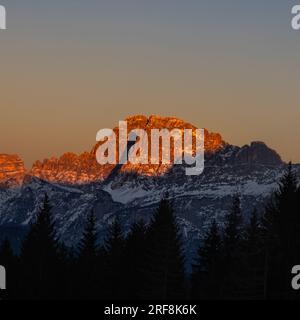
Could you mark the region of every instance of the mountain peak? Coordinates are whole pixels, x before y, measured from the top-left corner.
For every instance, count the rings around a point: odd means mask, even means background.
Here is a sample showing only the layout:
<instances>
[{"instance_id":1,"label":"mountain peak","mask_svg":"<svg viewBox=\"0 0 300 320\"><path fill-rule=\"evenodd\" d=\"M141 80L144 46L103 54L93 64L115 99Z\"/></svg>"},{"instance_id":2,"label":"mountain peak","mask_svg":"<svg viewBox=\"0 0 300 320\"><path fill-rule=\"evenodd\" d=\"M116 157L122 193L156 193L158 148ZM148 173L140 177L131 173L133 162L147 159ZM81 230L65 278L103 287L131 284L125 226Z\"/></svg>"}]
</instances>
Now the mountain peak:
<instances>
[{"instance_id":1,"label":"mountain peak","mask_svg":"<svg viewBox=\"0 0 300 320\"><path fill-rule=\"evenodd\" d=\"M197 127L179 118L175 117L165 117L158 115L151 115L148 117L144 115L134 115L126 118L125 121L127 121L128 131L138 128L146 130L148 134L151 129L166 129L170 130L175 129L182 129L180 130L189 129L195 130ZM210 132L206 129L204 129L205 135L205 151L209 153L210 152L214 152L218 150L223 147L226 143L223 141L222 136L218 133ZM118 128L113 129L117 134Z\"/></svg>"},{"instance_id":2,"label":"mountain peak","mask_svg":"<svg viewBox=\"0 0 300 320\"><path fill-rule=\"evenodd\" d=\"M258 141L254 141L247 145L243 146L240 150L237 155L237 160L238 162L249 163L257 163L267 165L279 165L284 163L278 153L274 150L268 147L264 142Z\"/></svg>"},{"instance_id":3,"label":"mountain peak","mask_svg":"<svg viewBox=\"0 0 300 320\"><path fill-rule=\"evenodd\" d=\"M27 175L51 182L74 184L87 183L104 180L118 169L122 173L126 173L133 172L145 176L158 176L167 172L173 165L152 164L144 165L133 165L129 163L121 166L111 165L101 165L97 163L95 155L97 149L101 142L98 142L90 152L85 152L78 155L71 152L67 152L58 158L54 157L40 161L36 161ZM205 149L206 159L210 159L211 163L224 163L224 161L229 164L250 164L255 163L269 165L279 165L283 163L280 157L275 151L271 149L263 142L255 141L240 148L231 145L223 141L222 136L218 133L213 133L204 128L205 138ZM150 133L151 129L167 129L171 131L173 129L191 129L196 130L195 126L176 117L165 117L157 115L151 115L148 117L144 115L135 115L126 117L128 132L134 129L143 129L148 133L148 137L152 137ZM23 161L16 155L6 155L0 155L0 185L19 185L23 182L26 172ZM114 131L116 135L118 144L119 132L119 128L115 126ZM149 143L149 149L151 149L151 140ZM173 151L173 145L171 145L171 154Z\"/></svg>"},{"instance_id":4,"label":"mountain peak","mask_svg":"<svg viewBox=\"0 0 300 320\"><path fill-rule=\"evenodd\" d=\"M165 117L157 115L151 115L148 117L144 115L134 115L126 118L128 134L135 129L142 129L147 132L148 138L149 160L147 165L143 164L144 165L139 164L135 165L129 163L122 166L123 167L119 170L124 173L131 172L146 176L158 176L166 173L173 165L172 163L167 165L165 164L151 164L151 129L166 129L170 131L174 129L178 129L182 131L185 129L197 130L197 127L176 117ZM206 154L214 153L221 149L226 144L219 133L211 133L206 129L204 129L205 140L204 147ZM115 127L114 130L117 140L117 145L119 140L119 127ZM93 154L96 154L96 151L103 142L98 142L92 151ZM171 143L171 159L174 152L174 147ZM117 151L117 159L118 157L118 149Z\"/></svg>"}]
</instances>

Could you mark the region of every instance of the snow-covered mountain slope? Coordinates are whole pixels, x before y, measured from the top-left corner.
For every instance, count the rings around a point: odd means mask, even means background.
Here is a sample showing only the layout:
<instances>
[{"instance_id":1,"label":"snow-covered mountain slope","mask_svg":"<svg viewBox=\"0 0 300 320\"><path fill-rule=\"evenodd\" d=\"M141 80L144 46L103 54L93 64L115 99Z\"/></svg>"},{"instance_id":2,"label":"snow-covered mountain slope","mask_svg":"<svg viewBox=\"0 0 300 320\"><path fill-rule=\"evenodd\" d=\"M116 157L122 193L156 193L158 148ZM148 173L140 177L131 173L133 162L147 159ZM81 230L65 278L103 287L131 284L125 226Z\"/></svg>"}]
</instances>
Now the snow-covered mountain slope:
<instances>
[{"instance_id":1,"label":"snow-covered mountain slope","mask_svg":"<svg viewBox=\"0 0 300 320\"><path fill-rule=\"evenodd\" d=\"M2 229L19 227L23 230L34 217L42 204L45 192L49 196L59 237L69 246L76 245L81 236L88 211L95 210L100 241L105 237L108 226L115 216L119 217L126 233L133 221L140 219L148 221L155 210L163 194L167 192L172 200L182 230L185 247L190 256L210 225L213 218L222 226L224 216L230 207L232 198L236 193L241 195L243 211L246 219L255 206L261 211L271 193L276 187L276 182L283 173L285 165L271 166L255 164L249 165L237 165L206 166L204 173L198 177L187 177L183 167L177 167L163 177L149 177L120 173L109 183L96 183L75 186L55 184L43 181L36 178L28 177L20 188L2 189L0 193L0 225ZM300 174L300 166L295 166L295 170Z\"/></svg>"},{"instance_id":2,"label":"snow-covered mountain slope","mask_svg":"<svg viewBox=\"0 0 300 320\"><path fill-rule=\"evenodd\" d=\"M10 157L6 155L0 158L0 178L3 177L5 183L0 184L0 235L8 235L19 241L42 204L45 194L49 196L56 225L58 237L69 246L75 246L81 237L87 214L93 209L96 213L100 242L105 237L108 226L117 215L120 219L126 233L133 221L138 219L149 220L163 195L167 192L172 200L182 231L185 247L190 256L214 218L222 226L225 214L230 209L232 198L236 193L241 196L243 211L246 219L255 207L262 213L264 204L274 189L286 166L276 152L261 142L255 142L242 147L233 146L223 141L220 135L206 131L205 168L203 174L196 176L186 176L185 165L171 165L166 172L158 166L154 171L148 167L144 170L128 165L101 168L95 164L94 151L79 156L69 153L59 159L54 158L34 165L33 169L26 173L21 160L17 156ZM169 129L191 127L191 125L175 118L169 118L136 116L129 118L130 127L144 128L148 130L167 126ZM300 177L300 166L295 164L294 168Z\"/></svg>"}]
</instances>

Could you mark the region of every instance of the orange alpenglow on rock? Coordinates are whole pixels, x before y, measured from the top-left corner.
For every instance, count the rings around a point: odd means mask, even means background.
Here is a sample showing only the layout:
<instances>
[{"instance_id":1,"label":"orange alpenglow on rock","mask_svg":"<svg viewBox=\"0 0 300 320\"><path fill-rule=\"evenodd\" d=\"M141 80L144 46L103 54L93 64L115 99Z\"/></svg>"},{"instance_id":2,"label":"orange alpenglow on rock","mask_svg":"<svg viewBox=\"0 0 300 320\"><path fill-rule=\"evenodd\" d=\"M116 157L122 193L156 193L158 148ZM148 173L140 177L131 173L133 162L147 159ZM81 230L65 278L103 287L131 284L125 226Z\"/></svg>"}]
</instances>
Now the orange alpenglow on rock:
<instances>
[{"instance_id":1,"label":"orange alpenglow on rock","mask_svg":"<svg viewBox=\"0 0 300 320\"><path fill-rule=\"evenodd\" d=\"M21 185L24 179L26 171L24 164L24 162L18 157L20 156L14 155L0 154L0 186L3 186L8 187L6 186L12 187Z\"/></svg>"},{"instance_id":2,"label":"orange alpenglow on rock","mask_svg":"<svg viewBox=\"0 0 300 320\"><path fill-rule=\"evenodd\" d=\"M161 164L151 164L151 129L166 129L170 131L174 129L179 129L183 132L186 129L192 129L194 135L197 128L191 124L183 121L183 120L173 117L164 117L153 115L149 117L142 115L135 115L125 119L127 126L128 133L135 129L142 129L147 132L148 138L148 164L134 164L128 163L123 165L120 171L123 172L134 172L141 175L150 176L156 175L157 176L164 174L171 169L172 165L173 164L168 165L160 163ZM205 128L204 133L204 147L206 153L212 153L218 150L225 145L220 134L216 133L209 133ZM172 164L174 162L174 145L171 142L170 154ZM112 130L116 133L117 147L119 144L119 128L117 127ZM92 151L95 155L97 150L97 149L102 142L99 142ZM160 161L164 151L160 145ZM118 148L115 156L119 157ZM195 154L195 144L192 148Z\"/></svg>"},{"instance_id":3,"label":"orange alpenglow on rock","mask_svg":"<svg viewBox=\"0 0 300 320\"><path fill-rule=\"evenodd\" d=\"M96 151L101 143L99 141L91 151L78 155L69 152L64 154L59 158L54 157L40 161L36 161L27 175L51 182L70 184L82 184L105 180L112 172L116 167L120 172L127 173L132 172L146 176L157 176L165 174L173 165L157 164L138 164L136 165L128 163L123 165L113 165L109 164L103 165L98 164L96 160ZM135 115L125 119L127 122L128 133L134 129L144 129L148 134L148 138L152 137L150 133L151 129L168 129L166 130L178 129L182 130L187 129L196 129L196 127L189 123L174 117L163 117L153 115L149 117L141 115ZM214 153L226 145L219 133L209 133L205 128L204 133L204 145L205 153ZM19 183L23 180L26 172L23 163L18 157L18 162L16 156L11 156L16 160L16 164L19 169L16 179ZM3 176L14 176L13 159L11 162L12 170L10 172L8 161L0 177L0 183L4 178L4 181L9 180ZM113 130L115 131L118 145L118 126ZM172 158L173 150L173 145L171 144L171 160L175 160ZM149 156L151 153L150 151L151 145L149 142ZM118 159L118 147L116 153ZM164 150L160 150L161 155Z\"/></svg>"}]
</instances>

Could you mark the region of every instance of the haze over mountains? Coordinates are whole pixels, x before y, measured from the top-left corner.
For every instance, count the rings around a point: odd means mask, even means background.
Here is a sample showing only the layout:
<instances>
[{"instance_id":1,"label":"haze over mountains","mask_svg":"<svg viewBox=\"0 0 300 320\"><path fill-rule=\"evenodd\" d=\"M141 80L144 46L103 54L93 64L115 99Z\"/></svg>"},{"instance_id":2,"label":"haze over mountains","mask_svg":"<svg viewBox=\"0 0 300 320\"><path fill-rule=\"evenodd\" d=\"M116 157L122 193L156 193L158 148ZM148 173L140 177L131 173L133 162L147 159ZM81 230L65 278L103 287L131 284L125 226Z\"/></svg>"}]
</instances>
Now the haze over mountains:
<instances>
[{"instance_id":1,"label":"haze over mountains","mask_svg":"<svg viewBox=\"0 0 300 320\"><path fill-rule=\"evenodd\" d=\"M286 166L277 153L262 142L253 142L242 147L234 146L224 141L220 134L205 130L205 168L203 174L196 176L186 176L184 165L172 165L168 166L158 165L100 165L96 162L95 153L97 145L90 151L79 155L67 153L60 157L35 162L31 170L25 170L23 162L17 155L0 155L0 233L14 239L16 248L24 230L35 217L42 203L46 192L49 197L59 237L69 246L76 244L80 239L87 215L93 209L96 214L100 241L105 237L108 226L118 215L126 232L131 224L138 219L149 221L163 194L168 192L172 201L182 229L186 249L192 258L195 244L202 238L214 218L222 226L225 216L231 205L232 197L238 193L241 197L243 213L246 220L255 207L261 214L264 204L276 187L278 180ZM128 129L141 128L148 130L152 128L193 128L192 125L176 118L133 116L128 119ZM300 165L294 165L295 172L300 176Z\"/></svg>"}]
</instances>

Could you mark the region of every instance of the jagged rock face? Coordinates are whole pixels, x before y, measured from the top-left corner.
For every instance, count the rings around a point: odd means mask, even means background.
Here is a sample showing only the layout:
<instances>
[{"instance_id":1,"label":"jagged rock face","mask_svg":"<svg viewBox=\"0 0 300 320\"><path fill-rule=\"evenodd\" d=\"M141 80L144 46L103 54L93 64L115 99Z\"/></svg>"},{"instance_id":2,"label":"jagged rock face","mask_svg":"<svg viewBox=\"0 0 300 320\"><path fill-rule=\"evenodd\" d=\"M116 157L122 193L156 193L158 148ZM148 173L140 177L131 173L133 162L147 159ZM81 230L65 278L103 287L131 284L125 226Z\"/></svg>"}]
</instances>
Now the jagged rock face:
<instances>
[{"instance_id":1,"label":"jagged rock face","mask_svg":"<svg viewBox=\"0 0 300 320\"><path fill-rule=\"evenodd\" d=\"M35 163L31 171L26 174L23 163L17 156L0 155L0 180L8 184L15 183L19 188L0 188L0 239L7 231L16 239L16 231L10 229L27 226L34 218L47 194L53 207L53 213L59 238L70 246L76 245L81 237L87 214L93 210L97 213L97 229L102 240L105 236L108 227L115 216L119 217L126 233L132 222L141 219L149 221L163 194L168 192L172 200L183 235L185 249L190 261L212 220L214 219L223 227L224 218L231 206L232 196L237 193L241 194L242 209L246 219L255 207L262 214L266 202L271 194L277 187L276 181L282 176L286 167L276 152L268 148L264 143L254 142L241 148L223 142L220 135L210 133L205 130L205 171L199 176L186 176L185 167L175 165L165 173L163 166L143 167L129 165L119 166L100 166L95 159L96 144L92 151L78 155L68 152L58 159L54 158ZM128 118L128 130L142 128L148 131L152 128L182 129L195 127L175 118L171 118L135 116ZM293 168L300 179L300 165L294 165ZM117 127L114 132L119 133Z\"/></svg>"},{"instance_id":2,"label":"jagged rock face","mask_svg":"<svg viewBox=\"0 0 300 320\"><path fill-rule=\"evenodd\" d=\"M150 136L150 129L166 129L170 130L175 129L182 129L180 130L189 129L195 130L197 128L191 124L184 121L175 117L164 117L153 115L148 118L142 115L138 115L140 116L135 116L129 117L125 119L128 124L128 132L136 128L141 128L147 131L149 138ZM210 133L205 128L205 152L213 152L218 150L224 145L224 141L219 133Z\"/></svg>"},{"instance_id":3,"label":"jagged rock face","mask_svg":"<svg viewBox=\"0 0 300 320\"><path fill-rule=\"evenodd\" d=\"M66 153L59 158L54 157L50 159L45 159L43 162L37 161L34 163L29 175L50 182L64 183L71 184L81 184L104 180L112 169L112 166L102 166L97 163L95 156L91 153L86 152L80 155L77 155L73 153Z\"/></svg>"},{"instance_id":4,"label":"jagged rock face","mask_svg":"<svg viewBox=\"0 0 300 320\"><path fill-rule=\"evenodd\" d=\"M87 152L80 155L71 153L67 153L58 159L56 158L47 159L42 162L38 161L34 163L30 175L47 181L72 184L87 183L105 180L116 166L112 165L99 165L96 160L96 153L97 149L101 143L97 143L90 153ZM150 164L150 156L151 144L150 139L151 135L150 133L151 129L179 129L183 131L185 129L196 129L196 127L177 118L153 116L147 117L140 115L127 118L128 133L134 129L143 129L147 132L149 140L149 162ZM135 165L128 163L120 168L121 173L135 173L147 176L158 176L167 172L173 166L160 164L156 165L151 164ZM210 133L205 129L205 151L209 153L214 152L222 148L225 144L222 140L221 135L217 133ZM119 128L117 127L113 129L116 134L117 146L119 142ZM173 154L173 146L171 143L171 154ZM119 154L117 147L116 153L117 159Z\"/></svg>"},{"instance_id":5,"label":"jagged rock face","mask_svg":"<svg viewBox=\"0 0 300 320\"><path fill-rule=\"evenodd\" d=\"M14 155L0 154L0 187L14 187L19 186L22 184L25 174L26 170L25 169L24 162L16 155Z\"/></svg>"},{"instance_id":6,"label":"jagged rock face","mask_svg":"<svg viewBox=\"0 0 300 320\"><path fill-rule=\"evenodd\" d=\"M182 133L185 129L189 129L193 130L193 135L195 138L197 128L191 124L174 117L164 117L153 115L148 118L148 117L141 115L135 115L137 116L132 116L125 119L127 123L128 134L135 129L142 129L147 132L148 140L148 164L140 164L134 165L130 163L123 165L120 169L120 173L136 173L145 176L159 176L165 174L172 168L174 160L174 144L171 142L170 149L170 155L171 163L168 165L162 163L162 154L166 154L166 149L165 151L161 144L159 152L160 153L159 164L151 164L151 129L166 129L171 132L174 129L179 129ZM222 148L225 144L220 134L216 133L210 133L205 128L205 144L204 148L206 153L213 153ZM119 129L117 126L114 130L116 135L117 145L119 144ZM98 143L92 151L95 155L97 149L101 143ZM193 156L195 153L197 147L193 144ZM117 149L117 159L119 154Z\"/></svg>"},{"instance_id":7,"label":"jagged rock face","mask_svg":"<svg viewBox=\"0 0 300 320\"><path fill-rule=\"evenodd\" d=\"M66 153L59 158L51 158L35 162L32 168L28 173L29 176L34 177L50 182L68 184L87 184L93 182L100 182L110 180L117 174L136 174L146 177L158 177L166 174L172 171L174 158L174 146L171 142L171 165L161 164L162 153L166 152L160 145L160 159L159 164L151 164L151 129L167 129L169 130L178 129L182 131L185 129L192 129L194 136L196 127L191 124L177 118L171 117L149 116L138 115L126 118L128 133L135 129L142 129L146 131L148 135L148 164L142 164L134 165L130 163L123 165L101 165L96 162L96 151L102 142L97 143L91 152L86 152L80 155L72 153ZM210 133L205 128L205 142L204 147L205 151L206 165L262 164L267 165L278 165L282 164L281 158L275 151L270 149L262 142L254 142L249 146L245 146L241 148L225 143L222 139L221 135L217 133ZM17 156L11 156L3 155L0 159L3 168L0 172L0 183L7 184L19 184L23 181L25 170L23 163ZM119 143L119 129L117 126L114 130L116 136L117 146ZM118 146L116 154L117 160L118 158ZM195 145L193 150L195 154Z\"/></svg>"}]
</instances>

